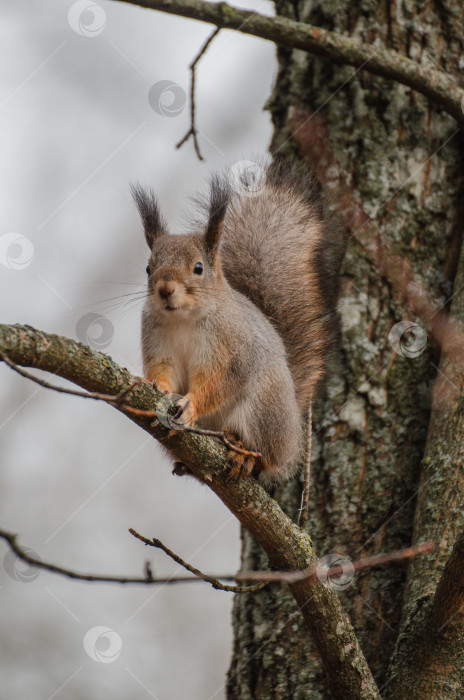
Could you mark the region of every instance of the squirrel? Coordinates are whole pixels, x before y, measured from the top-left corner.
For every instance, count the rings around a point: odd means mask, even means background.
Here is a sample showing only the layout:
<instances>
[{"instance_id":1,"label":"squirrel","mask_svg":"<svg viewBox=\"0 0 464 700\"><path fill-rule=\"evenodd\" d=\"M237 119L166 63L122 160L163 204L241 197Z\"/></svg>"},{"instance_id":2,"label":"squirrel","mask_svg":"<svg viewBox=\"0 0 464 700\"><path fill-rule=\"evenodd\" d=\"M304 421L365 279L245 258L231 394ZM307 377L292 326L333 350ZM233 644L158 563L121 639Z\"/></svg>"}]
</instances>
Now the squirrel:
<instances>
[{"instance_id":1,"label":"squirrel","mask_svg":"<svg viewBox=\"0 0 464 700\"><path fill-rule=\"evenodd\" d=\"M134 185L132 191L151 253L147 267L148 291L142 314L142 353L145 378L168 397L179 394L177 415L187 425L197 424L205 429L222 431L250 450L260 452L260 457L229 450L230 477L241 478L252 474L267 486L288 480L298 468L304 445L302 414L309 415L309 436L311 429L310 408L325 375L326 358L337 332L338 275L343 251L323 217L322 204L314 176L276 157L271 163L228 177L212 179L205 226L191 234L170 234L153 192Z\"/></svg>"}]
</instances>

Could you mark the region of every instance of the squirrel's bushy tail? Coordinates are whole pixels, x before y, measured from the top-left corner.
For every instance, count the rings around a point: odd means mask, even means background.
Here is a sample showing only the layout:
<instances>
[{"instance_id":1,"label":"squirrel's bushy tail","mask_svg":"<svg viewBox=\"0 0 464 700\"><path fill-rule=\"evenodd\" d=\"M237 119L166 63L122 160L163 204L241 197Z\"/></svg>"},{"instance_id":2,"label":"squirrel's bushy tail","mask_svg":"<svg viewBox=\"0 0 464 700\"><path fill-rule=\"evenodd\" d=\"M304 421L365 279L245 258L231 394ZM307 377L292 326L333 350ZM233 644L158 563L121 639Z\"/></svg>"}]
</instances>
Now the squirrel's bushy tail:
<instances>
[{"instance_id":1,"label":"squirrel's bushy tail","mask_svg":"<svg viewBox=\"0 0 464 700\"><path fill-rule=\"evenodd\" d=\"M288 164L280 159L276 160L252 173L252 179L248 182L246 172L229 183L232 194L223 225L220 253L224 272L230 284L253 301L271 321L284 341L300 409L305 411L314 397L324 375L327 356L338 332L338 317L336 313L340 266L344 250L344 244L323 219L321 201L314 178L307 171Z\"/></svg>"}]
</instances>

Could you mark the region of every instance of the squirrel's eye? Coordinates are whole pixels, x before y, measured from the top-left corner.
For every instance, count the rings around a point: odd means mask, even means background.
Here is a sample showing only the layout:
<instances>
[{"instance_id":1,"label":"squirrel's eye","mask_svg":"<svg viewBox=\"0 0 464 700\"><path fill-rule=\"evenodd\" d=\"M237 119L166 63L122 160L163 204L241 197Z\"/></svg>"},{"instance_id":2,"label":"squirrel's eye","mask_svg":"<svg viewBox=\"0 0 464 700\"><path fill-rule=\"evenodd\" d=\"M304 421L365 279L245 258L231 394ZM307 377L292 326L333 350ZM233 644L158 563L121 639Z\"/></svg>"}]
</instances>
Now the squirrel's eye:
<instances>
[{"instance_id":1,"label":"squirrel's eye","mask_svg":"<svg viewBox=\"0 0 464 700\"><path fill-rule=\"evenodd\" d=\"M203 271L203 265L201 262L197 262L194 267L193 272L196 274L201 275Z\"/></svg>"},{"instance_id":2,"label":"squirrel's eye","mask_svg":"<svg viewBox=\"0 0 464 700\"><path fill-rule=\"evenodd\" d=\"M146 268L146 272L148 276L150 273L150 268L149 263Z\"/></svg>"}]
</instances>

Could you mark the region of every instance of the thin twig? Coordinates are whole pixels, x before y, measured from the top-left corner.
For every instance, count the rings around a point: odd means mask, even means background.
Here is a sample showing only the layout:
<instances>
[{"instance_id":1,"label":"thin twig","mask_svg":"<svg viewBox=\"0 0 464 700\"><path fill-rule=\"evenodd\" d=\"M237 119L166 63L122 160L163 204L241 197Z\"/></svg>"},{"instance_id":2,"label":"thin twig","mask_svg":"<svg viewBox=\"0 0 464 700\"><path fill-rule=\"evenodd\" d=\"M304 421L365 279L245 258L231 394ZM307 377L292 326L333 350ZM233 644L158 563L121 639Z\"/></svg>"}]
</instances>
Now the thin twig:
<instances>
[{"instance_id":1,"label":"thin twig","mask_svg":"<svg viewBox=\"0 0 464 700\"><path fill-rule=\"evenodd\" d=\"M303 528L309 517L309 499L310 489L311 467L312 439L312 401L310 396L310 399L307 413L306 436L306 448L305 461L304 480L300 506L298 513L298 525Z\"/></svg>"},{"instance_id":2,"label":"thin twig","mask_svg":"<svg viewBox=\"0 0 464 700\"><path fill-rule=\"evenodd\" d=\"M281 571L269 572L265 571L239 572L236 576L236 580L240 580L253 581L252 580L286 583L291 584L306 580L314 583L316 579L331 580L345 574L349 567L350 574L367 568L371 568L397 562L417 556L431 551L434 547L434 542L426 542L426 543L390 553L363 558L345 565L334 563L329 570L325 567L321 566L311 566L306 569L298 571Z\"/></svg>"},{"instance_id":3,"label":"thin twig","mask_svg":"<svg viewBox=\"0 0 464 700\"><path fill-rule=\"evenodd\" d=\"M92 582L127 584L142 584L147 585L185 583L204 581L209 582L215 589L233 592L252 592L258 590L267 584L262 583L249 586L223 586L218 579L232 580L236 578L230 575L226 576L208 577L192 567L185 565L188 570L195 574L194 576L177 576L155 577L151 575L151 566L146 562L144 567L145 577L134 577L112 576L92 574L83 574L66 568L42 561L38 556L33 556L30 551L23 549L17 542L17 536L6 531L0 530L0 537L7 542L10 548L18 558L33 567L74 579ZM164 550L171 556L176 557L168 550ZM131 534L135 534L131 529ZM136 535L141 539L143 537Z\"/></svg>"},{"instance_id":4,"label":"thin twig","mask_svg":"<svg viewBox=\"0 0 464 700\"><path fill-rule=\"evenodd\" d=\"M251 451L240 447L234 443L230 441L224 433L220 431L217 431L188 426L184 426L180 429L188 432L192 432L204 436L215 437L221 440L229 449L241 454L258 458L262 456L262 453L258 452Z\"/></svg>"},{"instance_id":5,"label":"thin twig","mask_svg":"<svg viewBox=\"0 0 464 700\"><path fill-rule=\"evenodd\" d=\"M173 552L157 538L149 539L140 534L132 528L129 528L129 532L135 537L141 541L146 545L160 549L165 552L168 556L181 566L193 574L200 579L211 584L213 588L230 592L253 592L261 589L267 584L263 582L248 586L226 585L221 583L217 578L206 574L189 564ZM232 577L227 577L228 580Z\"/></svg>"},{"instance_id":6,"label":"thin twig","mask_svg":"<svg viewBox=\"0 0 464 700\"><path fill-rule=\"evenodd\" d=\"M33 556L30 552L24 550L17 542L17 536L6 531L0 530L0 537L7 542L11 550L16 554L18 558L36 568L65 576L69 578L93 582L97 582L127 584L159 584L184 583L201 580L195 577L149 577L147 574L144 578L138 577L108 576L107 575L85 574L79 573L73 570L42 561L38 556Z\"/></svg>"},{"instance_id":7,"label":"thin twig","mask_svg":"<svg viewBox=\"0 0 464 700\"><path fill-rule=\"evenodd\" d=\"M126 388L117 394L113 395L105 394L97 392L85 392L66 388L53 385L35 376L22 368L15 363L4 353L0 351L0 359L12 368L16 372L45 388L58 392L95 400L99 400L114 404L121 404L122 400L133 388L141 383L140 381L134 381Z\"/></svg>"},{"instance_id":8,"label":"thin twig","mask_svg":"<svg viewBox=\"0 0 464 700\"><path fill-rule=\"evenodd\" d=\"M227 447L231 450L243 455L258 458L262 456L262 453L248 450L246 448L242 448L229 440L224 432L200 428L196 426L189 426L184 424L180 424L175 428L171 426L171 431L176 432L189 432L200 435L210 437L214 437L220 440ZM158 411L147 411L134 408L126 404L121 404L125 411L126 410L134 414L143 417L159 419Z\"/></svg>"},{"instance_id":9,"label":"thin twig","mask_svg":"<svg viewBox=\"0 0 464 700\"><path fill-rule=\"evenodd\" d=\"M194 60L189 66L191 73L190 98L190 106L191 126L183 138L175 145L178 150L192 135L195 150L198 158L201 162L204 160L199 147L197 136L198 131L196 127L196 121L195 114L196 110L195 101L195 85L196 75L195 71L196 65L200 59L204 54L212 41L220 31L220 28L216 28L209 37Z\"/></svg>"},{"instance_id":10,"label":"thin twig","mask_svg":"<svg viewBox=\"0 0 464 700\"><path fill-rule=\"evenodd\" d=\"M157 411L151 411L135 408L123 401L124 397L137 386L141 384L142 380L138 380L133 382L126 388L114 396L97 392L85 392L57 386L40 379L17 365L4 353L0 351L0 359L10 366L16 372L43 387L57 392L90 399L104 401L116 407L124 412L129 413L150 419L159 419ZM223 432L210 430L183 425L180 425L174 430L179 431L184 431L217 438L223 442L229 449L241 454L258 458L261 457L261 453L247 450L236 445L229 440Z\"/></svg>"},{"instance_id":11,"label":"thin twig","mask_svg":"<svg viewBox=\"0 0 464 700\"><path fill-rule=\"evenodd\" d=\"M171 558L194 576L152 577L150 563L144 563L145 577L131 577L85 574L46 562L22 548L17 541L17 536L4 530L0 530L0 538L6 541L10 548L18 558L31 566L70 578L91 582L152 585L163 584L188 583L198 581L204 581L211 584L214 589L237 593L258 591L269 583L295 583L306 579L313 583L320 577L331 580L345 573L347 568L337 564L330 568L330 577L324 567L310 567L306 570L269 572L265 571L249 572L240 572L235 575L207 575L186 562L170 550L159 539L147 539L130 527L129 532L145 544L162 550ZM424 544L388 554L378 555L353 562L350 566L350 572L401 561L430 551L434 546L432 541ZM221 581L253 580L258 582L251 585L223 585Z\"/></svg>"}]
</instances>

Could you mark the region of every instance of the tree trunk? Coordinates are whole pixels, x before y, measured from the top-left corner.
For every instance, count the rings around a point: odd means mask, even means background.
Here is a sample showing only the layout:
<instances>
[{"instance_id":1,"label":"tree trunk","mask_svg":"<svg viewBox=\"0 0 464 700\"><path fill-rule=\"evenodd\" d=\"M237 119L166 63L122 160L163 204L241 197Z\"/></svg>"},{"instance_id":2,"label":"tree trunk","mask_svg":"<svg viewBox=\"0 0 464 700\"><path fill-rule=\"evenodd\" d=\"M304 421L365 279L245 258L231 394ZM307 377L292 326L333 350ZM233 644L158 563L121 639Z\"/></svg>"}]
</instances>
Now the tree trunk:
<instances>
[{"instance_id":1,"label":"tree trunk","mask_svg":"<svg viewBox=\"0 0 464 700\"><path fill-rule=\"evenodd\" d=\"M462 138L453 119L407 87L296 50L278 49L279 71L269 106L275 128L272 150L295 156L316 170L335 224L344 229L348 244L343 270L340 310L343 332L324 395L315 406L309 528L318 557L334 552L354 559L407 546L412 542L416 500L430 417L431 390L439 360L439 348L429 339L423 351L410 358L409 346L392 348L388 335L399 320L418 321L403 305L400 293L383 275L362 241L384 243L409 262L410 272L420 275L431 296L445 305L451 296L461 242L460 192L463 170L460 158ZM235 642L228 680L229 700L330 697L322 667L291 595L283 586L269 586L259 593L236 595L233 614ZM276 13L339 32L368 43L384 46L448 72L459 82L459 60L463 53L462 7L458 0L386 2L335 0L329 3L277 0ZM406 575L404 566L361 572L339 593L358 633L360 642L382 692L400 627ZM445 549L415 563L408 583L407 610L416 610L424 595L430 600L464 517L456 505ZM435 500L434 527L423 511L416 519L414 541L442 538L450 500L449 492ZM242 534L242 569L263 569L267 558L245 530ZM292 518L300 505L301 485L290 484L277 499ZM428 449L425 467L440 457ZM434 572L427 587L423 581L429 565ZM448 693L443 685L439 697L456 697ZM439 434L446 450L446 430Z\"/></svg>"}]
</instances>

